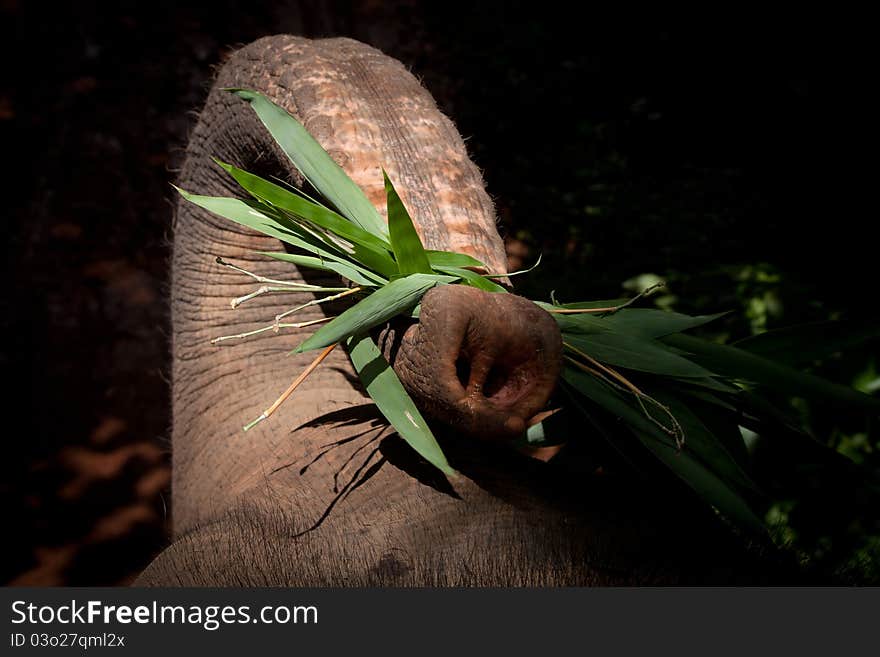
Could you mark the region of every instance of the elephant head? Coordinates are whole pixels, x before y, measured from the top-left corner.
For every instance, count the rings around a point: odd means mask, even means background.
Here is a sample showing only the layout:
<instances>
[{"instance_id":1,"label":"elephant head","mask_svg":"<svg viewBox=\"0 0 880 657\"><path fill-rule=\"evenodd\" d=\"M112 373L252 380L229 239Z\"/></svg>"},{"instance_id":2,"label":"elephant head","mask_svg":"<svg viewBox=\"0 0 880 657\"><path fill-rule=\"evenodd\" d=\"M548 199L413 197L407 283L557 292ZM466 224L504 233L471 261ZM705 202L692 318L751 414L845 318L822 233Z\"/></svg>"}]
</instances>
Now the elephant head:
<instances>
[{"instance_id":1,"label":"elephant head","mask_svg":"<svg viewBox=\"0 0 880 657\"><path fill-rule=\"evenodd\" d=\"M657 495L642 496L637 486L565 475L484 438L515 437L547 402L559 369L561 342L554 321L535 305L512 294L490 294L462 286L439 286L424 296L418 324L395 323L381 331L380 343L408 389L428 413L453 427L443 445L461 476L449 483L392 434L360 388L347 356L337 348L272 418L243 435L241 425L270 403L312 359L310 355L287 356L313 329L303 328L286 333L263 332L232 346L212 345L211 338L258 329L301 300L283 294L259 296L231 311L228 300L254 291L249 278L214 263L218 255L266 278L303 278L332 287L340 281L256 255L256 251L278 251L280 244L179 200L175 214L171 296L173 504L175 542L140 576L139 583L307 585L374 584L558 584L676 582L689 573L699 582L708 553L715 568L725 548L705 549L714 534L702 530L699 545L686 539L695 523ZM436 107L430 95L399 62L348 38L314 41L285 35L261 39L233 53L220 69L190 139L178 185L194 193L222 196L241 195L235 183L211 161L215 157L265 176L304 184L245 102L223 90L232 87L259 90L297 117L381 211L384 207L383 167L394 181L426 247L469 253L495 273L505 272L505 256L491 202L458 132ZM298 317L303 322L320 319L335 309L313 304Z\"/></svg>"}]
</instances>

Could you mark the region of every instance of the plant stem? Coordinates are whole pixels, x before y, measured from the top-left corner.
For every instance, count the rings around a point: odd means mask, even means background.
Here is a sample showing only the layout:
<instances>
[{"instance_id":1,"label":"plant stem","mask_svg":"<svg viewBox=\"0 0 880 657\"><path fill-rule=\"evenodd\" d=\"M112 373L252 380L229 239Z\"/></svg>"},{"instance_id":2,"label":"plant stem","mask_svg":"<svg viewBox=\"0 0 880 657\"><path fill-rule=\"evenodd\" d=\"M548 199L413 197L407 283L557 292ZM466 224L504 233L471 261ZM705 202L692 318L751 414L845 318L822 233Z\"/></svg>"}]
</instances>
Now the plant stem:
<instances>
[{"instance_id":1,"label":"plant stem","mask_svg":"<svg viewBox=\"0 0 880 657\"><path fill-rule=\"evenodd\" d=\"M484 278L500 278L516 276L530 272L539 266L543 257L540 253L535 263L529 268L513 272L507 273L490 273L482 274Z\"/></svg>"},{"instance_id":2,"label":"plant stem","mask_svg":"<svg viewBox=\"0 0 880 657\"><path fill-rule=\"evenodd\" d=\"M270 417L277 409L311 373L328 356L338 343L334 343L323 350L318 356L292 383L272 405L267 409L257 418L243 427L243 431L247 431L260 422Z\"/></svg>"},{"instance_id":3,"label":"plant stem","mask_svg":"<svg viewBox=\"0 0 880 657\"><path fill-rule=\"evenodd\" d=\"M324 288L320 286L312 285L294 281L284 281L268 278L255 274L233 264L225 262L221 257L217 256L215 259L216 263L247 275L261 283L291 287L306 290L320 291Z\"/></svg>"},{"instance_id":4,"label":"plant stem","mask_svg":"<svg viewBox=\"0 0 880 657\"><path fill-rule=\"evenodd\" d=\"M233 309L244 302L264 294L271 293L293 293L316 292L334 292L347 290L350 288L332 287L317 288L317 287L304 289L300 288L291 289L291 287L276 287L263 285L255 291L241 297L236 298L231 301L231 305Z\"/></svg>"},{"instance_id":5,"label":"plant stem","mask_svg":"<svg viewBox=\"0 0 880 657\"><path fill-rule=\"evenodd\" d=\"M634 395L644 415L653 423L666 433L674 438L677 448L682 449L685 438L684 432L679 422L668 408L652 397L644 393L637 387L617 371L604 365L587 354L567 343L563 343L565 347L590 362L594 369L568 356L566 358L581 369L605 380L618 388L623 387ZM663 424L652 415L644 404L643 400L647 400L662 411L672 422L671 428ZM610 376L615 381L607 381Z\"/></svg>"},{"instance_id":6,"label":"plant stem","mask_svg":"<svg viewBox=\"0 0 880 657\"><path fill-rule=\"evenodd\" d=\"M325 297L319 299L315 299L277 315L275 319L276 323L281 319L308 307L336 300L355 293L359 292L364 288L358 287L352 288L342 288L343 291L338 294Z\"/></svg>"},{"instance_id":7,"label":"plant stem","mask_svg":"<svg viewBox=\"0 0 880 657\"><path fill-rule=\"evenodd\" d=\"M238 334L218 337L211 340L211 344L215 344L226 340L244 338L271 330L276 332L282 328L301 328L328 321L335 317L324 317L314 320L295 323L283 323L275 322L268 326L251 331Z\"/></svg>"},{"instance_id":8,"label":"plant stem","mask_svg":"<svg viewBox=\"0 0 880 657\"><path fill-rule=\"evenodd\" d=\"M658 288L666 286L664 282L660 282L650 286L631 299L624 303L617 306L610 307L596 308L568 309L564 308L555 309L551 309L546 312L557 314L578 314L603 313L612 314L631 305L640 299L648 295Z\"/></svg>"}]
</instances>

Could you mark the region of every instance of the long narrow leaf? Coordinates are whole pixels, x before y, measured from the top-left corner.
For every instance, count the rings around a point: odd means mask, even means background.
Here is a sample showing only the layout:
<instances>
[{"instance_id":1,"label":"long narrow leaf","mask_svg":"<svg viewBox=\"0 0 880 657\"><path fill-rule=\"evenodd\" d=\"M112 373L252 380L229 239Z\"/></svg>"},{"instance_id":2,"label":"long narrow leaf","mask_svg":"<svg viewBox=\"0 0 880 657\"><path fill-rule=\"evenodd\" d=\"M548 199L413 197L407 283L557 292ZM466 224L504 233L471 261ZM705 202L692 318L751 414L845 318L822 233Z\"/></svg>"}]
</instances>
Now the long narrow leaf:
<instances>
[{"instance_id":1,"label":"long narrow leaf","mask_svg":"<svg viewBox=\"0 0 880 657\"><path fill-rule=\"evenodd\" d=\"M366 231L335 212L295 194L280 186L257 176L215 159L215 162L225 170L237 181L239 185L258 199L276 208L315 225L350 243L354 251L354 258L365 266L387 276L397 273L397 267L390 253L390 246L385 240Z\"/></svg>"},{"instance_id":2,"label":"long narrow leaf","mask_svg":"<svg viewBox=\"0 0 880 657\"><path fill-rule=\"evenodd\" d=\"M389 243L382 238L368 232L339 214L292 192L277 184L224 162L215 159L216 163L231 175L241 187L262 201L310 221L357 245L361 245L374 251L387 254L391 248Z\"/></svg>"},{"instance_id":3,"label":"long narrow leaf","mask_svg":"<svg viewBox=\"0 0 880 657\"><path fill-rule=\"evenodd\" d=\"M308 251L320 258L349 265L368 278L375 274L351 261L340 251L292 225L285 225L282 219L271 216L275 210L256 202L247 202L232 198L222 197L213 197L191 194L179 188L175 188L187 200L207 210L241 225L278 239L283 242Z\"/></svg>"},{"instance_id":4,"label":"long narrow leaf","mask_svg":"<svg viewBox=\"0 0 880 657\"><path fill-rule=\"evenodd\" d=\"M677 450L668 438L638 410L626 400L615 390L595 377L566 366L561 376L572 388L626 422L638 439L662 462L706 501L739 526L756 534L764 533L763 524L750 508L742 496L685 450Z\"/></svg>"},{"instance_id":5,"label":"long narrow leaf","mask_svg":"<svg viewBox=\"0 0 880 657\"><path fill-rule=\"evenodd\" d=\"M449 283L455 281L454 277L420 274L413 274L406 277L394 280L380 288L347 310L324 326L298 346L294 353L303 352L333 344L353 335L362 334L371 328L388 320L400 313L409 310L415 306L427 290L441 283Z\"/></svg>"},{"instance_id":6,"label":"long narrow leaf","mask_svg":"<svg viewBox=\"0 0 880 657\"><path fill-rule=\"evenodd\" d=\"M627 308L612 314L599 317L599 321L607 325L611 330L618 331L651 338L657 338L691 329L713 321L727 314L723 312L718 314L698 316L692 316L655 309Z\"/></svg>"},{"instance_id":7,"label":"long narrow leaf","mask_svg":"<svg viewBox=\"0 0 880 657\"><path fill-rule=\"evenodd\" d=\"M457 474L451 467L427 424L395 373L370 337L362 335L349 338L346 343L353 364L369 395L385 417L405 441L422 456L448 476Z\"/></svg>"},{"instance_id":8,"label":"long narrow leaf","mask_svg":"<svg viewBox=\"0 0 880 657\"><path fill-rule=\"evenodd\" d=\"M445 251L429 250L425 250L430 264L433 267L480 268L485 269L484 263L466 254Z\"/></svg>"},{"instance_id":9,"label":"long narrow leaf","mask_svg":"<svg viewBox=\"0 0 880 657\"><path fill-rule=\"evenodd\" d=\"M283 252L258 252L262 255L304 267L336 273L358 285L374 287L387 283L387 280L377 274L372 274L368 276L349 264L310 256L305 256Z\"/></svg>"},{"instance_id":10,"label":"long narrow leaf","mask_svg":"<svg viewBox=\"0 0 880 657\"><path fill-rule=\"evenodd\" d=\"M738 341L731 346L784 364L794 366L808 364L814 361L823 359L845 349L850 349L868 341L880 339L880 322L876 321L870 322L827 321L800 325L773 330Z\"/></svg>"},{"instance_id":11,"label":"long narrow leaf","mask_svg":"<svg viewBox=\"0 0 880 657\"><path fill-rule=\"evenodd\" d=\"M630 335L607 332L587 336L563 332L563 341L569 344L599 361L615 366L643 372L675 377L702 379L714 375L710 371L670 351L657 341L635 337Z\"/></svg>"},{"instance_id":12,"label":"long narrow leaf","mask_svg":"<svg viewBox=\"0 0 880 657\"><path fill-rule=\"evenodd\" d=\"M258 92L241 89L228 89L249 103L272 136L295 166L309 182L345 216L365 230L379 237L387 235L387 229L380 215L361 190L332 159L320 145L293 116Z\"/></svg>"},{"instance_id":13,"label":"long narrow leaf","mask_svg":"<svg viewBox=\"0 0 880 657\"><path fill-rule=\"evenodd\" d=\"M384 169L383 172L384 182L387 200L388 225L391 244L393 248L400 274L405 275L417 273L431 274L432 270L426 252L416 231L411 218Z\"/></svg>"},{"instance_id":14,"label":"long narrow leaf","mask_svg":"<svg viewBox=\"0 0 880 657\"><path fill-rule=\"evenodd\" d=\"M712 433L697 414L677 396L665 390L655 389L648 391L651 396L667 406L682 426L685 434L685 448L692 453L711 469L713 473L740 489L749 489L758 493L758 488L729 452L722 441Z\"/></svg>"},{"instance_id":15,"label":"long narrow leaf","mask_svg":"<svg viewBox=\"0 0 880 657\"><path fill-rule=\"evenodd\" d=\"M812 398L825 403L834 403L880 411L880 401L855 390L797 370L753 354L746 350L714 343L683 334L675 334L662 338L662 342L689 352L695 360L721 374L765 385L790 395Z\"/></svg>"},{"instance_id":16,"label":"long narrow leaf","mask_svg":"<svg viewBox=\"0 0 880 657\"><path fill-rule=\"evenodd\" d=\"M434 267L437 271L461 278L467 285L486 291L496 293L508 293L507 289L491 280L470 270L454 267Z\"/></svg>"}]
</instances>

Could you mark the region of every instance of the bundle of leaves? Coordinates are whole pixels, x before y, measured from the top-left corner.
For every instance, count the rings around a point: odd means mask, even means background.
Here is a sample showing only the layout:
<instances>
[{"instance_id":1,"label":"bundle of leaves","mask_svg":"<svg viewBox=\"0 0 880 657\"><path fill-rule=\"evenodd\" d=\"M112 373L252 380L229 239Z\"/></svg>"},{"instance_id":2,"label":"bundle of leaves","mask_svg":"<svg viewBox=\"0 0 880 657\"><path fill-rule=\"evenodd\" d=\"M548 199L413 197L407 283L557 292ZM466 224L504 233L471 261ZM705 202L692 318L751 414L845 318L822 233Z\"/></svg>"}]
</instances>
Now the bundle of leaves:
<instances>
[{"instance_id":1,"label":"bundle of leaves","mask_svg":"<svg viewBox=\"0 0 880 657\"><path fill-rule=\"evenodd\" d=\"M556 319L563 338L564 362L559 384L562 411L532 425L517 443L541 447L589 438L581 431L570 431L572 415L584 419L624 457L634 449L649 453L736 527L752 536L765 533L765 525L755 510L763 495L750 475L744 431L761 432L781 425L814 447L818 444L787 409L769 401L772 396L802 397L878 414L880 400L791 367L773 354L785 354L793 348L833 352L839 345L822 343L808 330L764 334L727 347L686 333L721 316L691 316L632 305L639 298L567 303L534 301ZM447 475L455 475L432 431L368 332L398 315L418 317L420 298L433 286L460 284L499 294L509 293L496 279L526 272L487 274L484 264L465 254L424 249L411 218L386 173L387 224L366 197L296 119L257 92L230 89L250 105L304 179L317 191L320 201L282 183L272 182L224 162L216 161L253 199L200 196L178 189L185 199L222 217L275 238L295 248L298 253L276 252L262 254L301 267L333 272L352 282L352 287L325 287L262 278L218 260L265 283L254 293L233 301L233 306L259 294L281 292L333 293L292 308L262 330L217 339L241 338L262 331L310 324L280 323L280 319L306 307L350 296L360 300L336 317L310 323L324 323L294 351L322 350L312 364L288 389L283 396L245 429L270 416L306 375L338 344L344 344L367 392L387 420L413 449ZM861 473L876 491L880 486L873 473ZM615 431L608 431L608 417L616 419ZM620 429L632 440L620 441Z\"/></svg>"}]
</instances>

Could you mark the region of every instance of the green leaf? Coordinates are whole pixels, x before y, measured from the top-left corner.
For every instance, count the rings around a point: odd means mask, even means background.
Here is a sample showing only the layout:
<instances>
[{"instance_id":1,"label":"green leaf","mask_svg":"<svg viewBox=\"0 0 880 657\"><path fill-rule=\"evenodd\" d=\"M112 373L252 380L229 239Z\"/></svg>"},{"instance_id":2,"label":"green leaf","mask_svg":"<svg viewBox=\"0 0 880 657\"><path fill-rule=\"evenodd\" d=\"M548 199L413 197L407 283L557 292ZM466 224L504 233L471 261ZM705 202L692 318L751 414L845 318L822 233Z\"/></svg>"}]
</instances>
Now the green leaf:
<instances>
[{"instance_id":1,"label":"green leaf","mask_svg":"<svg viewBox=\"0 0 880 657\"><path fill-rule=\"evenodd\" d=\"M858 346L866 342L880 338L880 321L868 322L830 321L805 324L773 330L738 341L732 346L766 358L792 366L803 365L827 358L838 352Z\"/></svg>"},{"instance_id":2,"label":"green leaf","mask_svg":"<svg viewBox=\"0 0 880 657\"><path fill-rule=\"evenodd\" d=\"M687 330L703 325L724 316L724 312L712 315L692 316L655 309L627 308L608 315L598 317L597 319L608 326L610 330L624 332L650 338L657 338Z\"/></svg>"},{"instance_id":3,"label":"green leaf","mask_svg":"<svg viewBox=\"0 0 880 657\"><path fill-rule=\"evenodd\" d=\"M679 422L685 434L685 449L693 454L709 467L713 473L738 488L759 492L758 488L729 452L722 441L714 435L695 412L678 397L665 390L656 389L646 390L653 398L667 406ZM736 423L731 423L732 428L739 434Z\"/></svg>"},{"instance_id":4,"label":"green leaf","mask_svg":"<svg viewBox=\"0 0 880 657\"><path fill-rule=\"evenodd\" d=\"M392 184L387 174L383 169L384 181L387 199L388 226L391 241L400 274L406 275L417 273L431 274L432 270L426 253L409 214Z\"/></svg>"},{"instance_id":5,"label":"green leaf","mask_svg":"<svg viewBox=\"0 0 880 657\"><path fill-rule=\"evenodd\" d=\"M407 277L396 279L380 288L322 327L297 347L294 353L298 353L327 346L338 342L353 335L363 334L371 328L388 320L396 315L411 309L416 305L427 290L438 284L451 282L457 279L445 276L422 274L412 274Z\"/></svg>"},{"instance_id":6,"label":"green leaf","mask_svg":"<svg viewBox=\"0 0 880 657\"><path fill-rule=\"evenodd\" d=\"M716 508L722 515L745 531L758 535L765 535L766 531L762 521L754 512L744 498L706 467L685 451L678 451L673 447L652 439L639 429L634 432L647 448L683 481L708 503Z\"/></svg>"},{"instance_id":7,"label":"green leaf","mask_svg":"<svg viewBox=\"0 0 880 657\"><path fill-rule=\"evenodd\" d=\"M335 206L345 217L377 237L387 236L387 229L380 215L361 190L332 159L301 123L283 109L258 92L241 89L227 89L249 103L272 136L294 165L316 190Z\"/></svg>"},{"instance_id":8,"label":"green leaf","mask_svg":"<svg viewBox=\"0 0 880 657\"><path fill-rule=\"evenodd\" d=\"M473 267L485 269L485 265L481 262L471 256L465 254L445 251L426 250L427 257L432 268L444 267L467 268Z\"/></svg>"},{"instance_id":9,"label":"green leaf","mask_svg":"<svg viewBox=\"0 0 880 657\"><path fill-rule=\"evenodd\" d=\"M870 409L876 412L880 409L880 401L855 390L755 355L743 349L718 344L683 334L675 334L662 338L662 342L688 352L694 360L722 375L764 385L789 395L815 399L819 401L847 406L854 406Z\"/></svg>"},{"instance_id":10,"label":"green leaf","mask_svg":"<svg viewBox=\"0 0 880 657\"><path fill-rule=\"evenodd\" d=\"M714 376L712 372L685 358L671 352L660 343L654 340L639 338L631 335L606 332L585 336L581 334L563 332L563 341L599 361L615 366L638 371L667 376L689 378L701 378Z\"/></svg>"},{"instance_id":11,"label":"green leaf","mask_svg":"<svg viewBox=\"0 0 880 657\"><path fill-rule=\"evenodd\" d=\"M215 159L215 162L231 175L244 189L261 201L330 232L348 242L353 246L355 258L365 266L387 276L397 272L397 267L389 252L391 247L385 240L366 231L335 212L295 194L280 186L257 176Z\"/></svg>"},{"instance_id":12,"label":"green leaf","mask_svg":"<svg viewBox=\"0 0 880 657\"><path fill-rule=\"evenodd\" d=\"M462 279L468 285L486 291L496 293L508 293L504 287L477 273L467 269L452 267L436 267L435 269L439 271Z\"/></svg>"},{"instance_id":13,"label":"green leaf","mask_svg":"<svg viewBox=\"0 0 880 657\"><path fill-rule=\"evenodd\" d=\"M388 281L377 274L372 274L368 277L349 264L310 256L305 256L283 252L257 252L262 255L304 267L335 273L361 286L376 287L384 284Z\"/></svg>"},{"instance_id":14,"label":"green leaf","mask_svg":"<svg viewBox=\"0 0 880 657\"><path fill-rule=\"evenodd\" d=\"M585 335L593 335L605 332L609 330L607 325L602 322L598 317L588 314L583 314L569 315L550 312L553 307L548 304L543 304L539 303L538 305L549 312L556 322L563 334L570 333L575 333Z\"/></svg>"},{"instance_id":15,"label":"green leaf","mask_svg":"<svg viewBox=\"0 0 880 657\"><path fill-rule=\"evenodd\" d=\"M354 245L361 245L378 253L387 255L391 248L389 243L384 239L368 232L339 214L292 192L279 185L219 160L215 158L215 162L235 179L240 186L260 200L311 222L330 231Z\"/></svg>"},{"instance_id":16,"label":"green leaf","mask_svg":"<svg viewBox=\"0 0 880 657\"><path fill-rule=\"evenodd\" d=\"M368 336L360 335L349 338L346 343L352 362L369 395L384 416L406 442L422 456L448 476L455 475L433 434L395 373L377 347L374 341Z\"/></svg>"},{"instance_id":17,"label":"green leaf","mask_svg":"<svg viewBox=\"0 0 880 657\"><path fill-rule=\"evenodd\" d=\"M285 223L285 219L272 215L276 212L274 209L256 202L247 202L232 198L202 196L189 193L179 188L174 187L186 200L229 220L310 252L321 258L349 265L368 278L375 277L374 273L349 260L344 253L333 246L329 245L292 223Z\"/></svg>"},{"instance_id":18,"label":"green leaf","mask_svg":"<svg viewBox=\"0 0 880 657\"><path fill-rule=\"evenodd\" d=\"M654 309L626 308L607 314L596 313L564 314L552 311L563 309L584 309L611 308L626 302L619 300L574 303L562 306L536 302L541 307L551 312L559 325L561 330L589 334L605 331L610 331L648 338L657 338L694 328L712 321L727 313L701 316L694 316Z\"/></svg>"},{"instance_id":19,"label":"green leaf","mask_svg":"<svg viewBox=\"0 0 880 657\"><path fill-rule=\"evenodd\" d=\"M689 400L691 409L699 418L710 433L715 436L729 454L746 472L750 466L750 457L740 427L740 416L736 411L732 413L710 403L701 403L697 401Z\"/></svg>"},{"instance_id":20,"label":"green leaf","mask_svg":"<svg viewBox=\"0 0 880 657\"><path fill-rule=\"evenodd\" d=\"M576 419L579 423L576 428L571 422L571 416L564 411L557 412L528 427L524 436L512 442L512 446L546 447L564 444L570 441L575 431L582 430L582 422L580 418Z\"/></svg>"},{"instance_id":21,"label":"green leaf","mask_svg":"<svg viewBox=\"0 0 880 657\"><path fill-rule=\"evenodd\" d=\"M564 367L562 375L563 380L582 395L605 409L625 422L644 446L707 502L733 522L744 529L759 534L765 533L763 524L750 508L747 502L729 485L685 450L678 451L671 440L616 390L595 377L571 367Z\"/></svg>"},{"instance_id":22,"label":"green leaf","mask_svg":"<svg viewBox=\"0 0 880 657\"><path fill-rule=\"evenodd\" d=\"M631 299L612 299L608 300L602 300L578 302L566 303L565 304L559 303L548 304L541 302L535 302L539 305L546 306L549 308L566 309L586 309L609 308L614 308L627 303Z\"/></svg>"}]
</instances>

